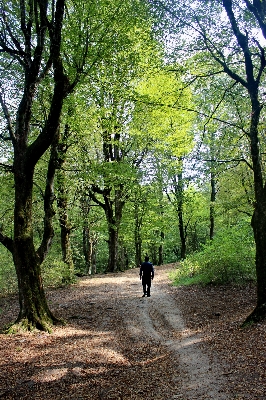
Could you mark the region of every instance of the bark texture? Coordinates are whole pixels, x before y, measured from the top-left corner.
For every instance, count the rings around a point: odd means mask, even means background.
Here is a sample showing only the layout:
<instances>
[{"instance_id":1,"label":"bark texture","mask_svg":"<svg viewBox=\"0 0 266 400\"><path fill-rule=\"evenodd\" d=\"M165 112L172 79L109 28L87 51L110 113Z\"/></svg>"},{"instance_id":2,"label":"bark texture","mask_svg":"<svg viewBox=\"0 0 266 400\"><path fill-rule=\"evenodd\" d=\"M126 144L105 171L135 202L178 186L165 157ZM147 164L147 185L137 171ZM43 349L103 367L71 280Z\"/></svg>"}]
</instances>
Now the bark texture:
<instances>
[{"instance_id":1,"label":"bark texture","mask_svg":"<svg viewBox=\"0 0 266 400\"><path fill-rule=\"evenodd\" d=\"M12 252L18 280L20 311L16 322L28 329L36 328L45 330L49 330L51 325L58 322L49 309L46 299L42 282L40 266L50 248L53 235L52 220L54 214L52 205L54 198L53 189L55 169L54 153L52 151L48 168L46 186L44 197L44 227L42 241L40 247L36 250L34 245L32 212L33 204L33 190L34 170L38 161L53 142L58 140L60 118L64 99L73 89L64 71L60 53L62 24L65 7L65 0L58 0L53 2L53 13L49 15L48 2L30 0L26 2L20 2L20 13L15 17L20 18L21 36L20 44L12 33L13 28L5 17L5 9L1 10L1 17L5 19L5 34L6 44L2 39L0 44L4 53L8 53L12 57L20 64L24 81L23 95L18 107L16 117L16 122L13 129L10 115L1 96L1 104L8 124L8 128L14 151L14 161L13 165L15 194L14 221L14 239L7 238L0 234L0 241ZM53 66L53 91L49 111L46 119L36 139L32 141L29 140L32 128L33 104L38 86ZM11 43L19 50L15 53L7 44Z\"/></svg>"},{"instance_id":2,"label":"bark texture","mask_svg":"<svg viewBox=\"0 0 266 400\"><path fill-rule=\"evenodd\" d=\"M248 136L250 144L250 151L254 181L255 206L252 221L252 225L256 248L256 263L257 285L257 305L255 309L247 319L247 322L257 321L266 317L266 187L263 170L261 148L259 137L259 127L262 105L259 99L259 90L262 85L262 76L266 66L266 62L264 49L258 45L259 64L255 66L254 52L249 41L248 32L243 33L238 24L233 8L232 0L223 0L223 5L227 13L232 29L234 35L244 58L246 76L245 80L238 75L233 73L224 62L219 61L224 67L225 72L238 83L245 87L249 96L251 106L250 121ZM255 1L252 3L246 0L246 5L258 22L265 38L266 38L265 22L266 10L262 2Z\"/></svg>"}]
</instances>

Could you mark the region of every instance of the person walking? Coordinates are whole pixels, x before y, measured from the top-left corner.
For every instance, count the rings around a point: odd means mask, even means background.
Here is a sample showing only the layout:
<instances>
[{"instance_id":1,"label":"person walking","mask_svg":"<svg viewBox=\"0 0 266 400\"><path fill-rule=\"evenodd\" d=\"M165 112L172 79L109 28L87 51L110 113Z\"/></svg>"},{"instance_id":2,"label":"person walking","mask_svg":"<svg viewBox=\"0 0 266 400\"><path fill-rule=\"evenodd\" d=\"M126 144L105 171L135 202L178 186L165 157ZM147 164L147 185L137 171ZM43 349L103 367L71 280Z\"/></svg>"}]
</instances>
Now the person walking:
<instances>
[{"instance_id":1,"label":"person walking","mask_svg":"<svg viewBox=\"0 0 266 400\"><path fill-rule=\"evenodd\" d=\"M140 278L141 281L142 279L143 292L143 296L141 297L145 297L146 294L148 298L150 295L151 279L152 281L154 277L154 268L152 263L150 261L149 263L149 258L147 255L145 258L145 261L141 264L140 269L140 274L139 272Z\"/></svg>"}]
</instances>

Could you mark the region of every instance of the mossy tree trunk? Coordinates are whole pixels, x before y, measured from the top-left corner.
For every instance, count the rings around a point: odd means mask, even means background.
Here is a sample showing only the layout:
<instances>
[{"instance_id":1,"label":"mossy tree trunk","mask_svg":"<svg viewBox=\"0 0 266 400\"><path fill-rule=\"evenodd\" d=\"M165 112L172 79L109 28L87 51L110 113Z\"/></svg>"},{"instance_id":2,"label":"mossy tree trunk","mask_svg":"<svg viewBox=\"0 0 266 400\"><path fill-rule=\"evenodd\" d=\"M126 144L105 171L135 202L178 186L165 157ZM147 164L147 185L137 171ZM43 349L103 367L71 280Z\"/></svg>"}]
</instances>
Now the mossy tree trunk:
<instances>
[{"instance_id":1,"label":"mossy tree trunk","mask_svg":"<svg viewBox=\"0 0 266 400\"><path fill-rule=\"evenodd\" d=\"M60 55L62 22L64 14L65 0L58 0L53 3L54 11L50 17L49 14L48 2L33 2L20 2L20 12L13 18L18 17L18 26L21 26L21 44L17 42L16 35L11 34L13 27L6 18L5 21L6 47L0 42L4 52L10 57L19 62L24 80L23 94L16 113L16 123L12 125L12 118L4 98L0 95L1 104L8 126L9 135L13 145L14 153L13 171L14 175L15 198L14 215L14 235L13 239L1 234L0 239L1 243L12 252L18 281L20 311L16 322L21 324L26 329L38 328L44 330L49 330L51 325L59 321L53 315L47 303L43 286L40 267L50 247L53 235L52 223L53 213L52 205L53 201L53 182L55 170L54 159L52 152L47 175L46 190L44 196L44 227L42 241L40 247L36 250L34 245L33 234L33 200L32 196L35 166L57 137L64 98L73 90L75 84L71 85L65 75ZM51 69L53 66L53 92L47 117L35 140L29 140L33 128L32 124L33 104L39 84ZM17 53L7 44L11 43L18 49Z\"/></svg>"},{"instance_id":2,"label":"mossy tree trunk","mask_svg":"<svg viewBox=\"0 0 266 400\"><path fill-rule=\"evenodd\" d=\"M16 323L21 322L25 328L30 329L35 327L46 331L57 320L50 311L47 303L42 282L40 267L42 258L35 250L33 240L32 217L32 193L33 171L27 173L19 173L15 174L15 187L16 197L15 201L14 224L13 258L18 280L19 298L20 310ZM48 242L51 236L46 238Z\"/></svg>"},{"instance_id":3,"label":"mossy tree trunk","mask_svg":"<svg viewBox=\"0 0 266 400\"><path fill-rule=\"evenodd\" d=\"M57 134L63 101L68 89L60 58L61 29L64 10L64 0L57 2L56 14L52 33L50 29L51 57L55 71L54 77L55 83L50 112L46 124L38 138L32 144L28 145L28 138L30 133L33 99L38 86L42 57L45 50L45 36L48 29L47 10L41 5L35 12L36 23L42 23L37 29L39 40L32 61L31 50L28 46L29 38L33 41L29 24L24 26L25 39L27 52L25 54L25 78L24 93L17 114L17 122L15 131L11 133L14 150L14 171L15 193L14 224L13 257L18 280L20 311L16 322L21 322L30 329L35 327L39 329L47 330L50 325L57 321L49 309L46 299L42 282L40 266L49 249L52 232L46 224L41 245L36 252L33 239L32 204L32 191L35 165L43 154L49 147ZM30 13L28 19L34 18ZM25 22L22 16L22 27ZM50 203L49 194L46 194ZM25 8L21 12L26 13Z\"/></svg>"}]
</instances>

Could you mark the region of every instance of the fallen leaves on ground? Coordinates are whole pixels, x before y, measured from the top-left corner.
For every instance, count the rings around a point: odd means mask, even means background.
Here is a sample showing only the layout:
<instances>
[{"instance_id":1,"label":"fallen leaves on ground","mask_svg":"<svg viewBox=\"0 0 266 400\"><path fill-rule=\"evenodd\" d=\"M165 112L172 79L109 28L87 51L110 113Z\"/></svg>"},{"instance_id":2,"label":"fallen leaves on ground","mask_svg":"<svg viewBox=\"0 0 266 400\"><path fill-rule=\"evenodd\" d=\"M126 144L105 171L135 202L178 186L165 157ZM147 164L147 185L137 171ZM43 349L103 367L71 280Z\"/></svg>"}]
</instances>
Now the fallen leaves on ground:
<instances>
[{"instance_id":1,"label":"fallen leaves on ground","mask_svg":"<svg viewBox=\"0 0 266 400\"><path fill-rule=\"evenodd\" d=\"M229 286L212 286L202 287L198 286L184 287L177 289L173 289L178 304L182 311L186 324L189 329L199 333L202 338L202 349L208 353L210 357L223 365L223 373L226 378L229 391L232 399L254 399L252 400L266 399L266 322L255 324L245 328L241 328L242 323L255 307L256 301L256 287L252 284L248 284L243 286L227 285Z\"/></svg>"},{"instance_id":2,"label":"fallen leaves on ground","mask_svg":"<svg viewBox=\"0 0 266 400\"><path fill-rule=\"evenodd\" d=\"M130 314L130 310L122 307L119 302L127 300L127 287L126 274L110 274L110 278L106 275L81 279L79 283L70 287L47 291L48 301L53 312L68 321L67 326L54 328L52 334L40 332L11 335L0 335L1 344L0 359L0 398L5 400L22 399L89 399L93 400L120 399L166 399L171 397L178 389L172 381L173 370L177 366L170 362L171 356L166 347L148 337L137 337L130 335L123 321L125 316ZM0 328L14 320L18 312L17 296L1 299ZM136 290L135 302L140 301L142 288L139 281ZM123 288L118 287L121 275L125 281ZM127 318L134 318L133 314Z\"/></svg>"},{"instance_id":3,"label":"fallen leaves on ground","mask_svg":"<svg viewBox=\"0 0 266 400\"><path fill-rule=\"evenodd\" d=\"M135 309L129 310L128 294L140 301L141 287L135 270L123 273L83 278L74 286L46 291L50 306L55 315L65 318L68 322L67 327L55 327L52 334L38 332L13 335L0 335L1 344L0 359L0 399L10 400L21 399L48 399L133 400L188 399L179 390L179 381L172 378L182 372L167 346L153 338L130 332L124 321L133 321ZM222 287L172 287L166 277L173 265L157 268L157 281L169 295L174 297L186 323L186 331L198 335L201 339L202 348L214 362L222 365L222 372L226 385L229 399L266 399L265 369L266 365L265 334L266 323L257 324L244 329L239 327L255 305L255 288L251 285L243 287L236 286ZM16 295L0 299L0 328L14 320L18 312L18 301ZM132 285L132 274L136 274L136 284ZM171 332L171 337L179 337L175 332ZM123 277L123 286L118 282ZM209 399L207 392L204 398Z\"/></svg>"}]
</instances>

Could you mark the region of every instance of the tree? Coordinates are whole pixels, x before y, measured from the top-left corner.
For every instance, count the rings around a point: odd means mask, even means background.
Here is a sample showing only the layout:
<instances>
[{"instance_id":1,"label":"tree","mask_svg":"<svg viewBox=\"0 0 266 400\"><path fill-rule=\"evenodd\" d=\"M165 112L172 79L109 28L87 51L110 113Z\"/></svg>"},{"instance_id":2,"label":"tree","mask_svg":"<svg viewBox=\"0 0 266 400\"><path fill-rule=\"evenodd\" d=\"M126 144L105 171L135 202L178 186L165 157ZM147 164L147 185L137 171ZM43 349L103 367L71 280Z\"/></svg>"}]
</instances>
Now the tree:
<instances>
[{"instance_id":1,"label":"tree","mask_svg":"<svg viewBox=\"0 0 266 400\"><path fill-rule=\"evenodd\" d=\"M134 106L134 90L143 73L143 69L150 70L158 58L157 44L151 36L151 26L144 18L143 10L136 18L129 22L126 33L121 29L120 36L120 41L110 57L102 61L97 72L87 84L87 95L85 105L87 112L87 116L83 115L87 121L92 117L94 124L90 122L89 127L92 131L95 139L93 146L84 138L84 145L89 149L84 160L88 180L83 173L81 179L88 181L88 193L92 201L103 209L105 214L108 227L108 239L109 257L106 270L112 272L122 268L119 262L120 243L119 233L124 207L130 193L132 183L135 179L137 166L141 157L138 150L142 148L137 146L137 142L130 128ZM91 147L95 148L94 152Z\"/></svg>"},{"instance_id":2,"label":"tree","mask_svg":"<svg viewBox=\"0 0 266 400\"><path fill-rule=\"evenodd\" d=\"M134 223L134 234L135 256L135 263L137 266L140 265L143 260L142 255L142 241L143 241L141 232L142 230L143 220L144 216L147 211L148 194L149 192L147 186L137 185L135 190L133 192L133 196L131 196L131 200L133 209Z\"/></svg>"},{"instance_id":3,"label":"tree","mask_svg":"<svg viewBox=\"0 0 266 400\"><path fill-rule=\"evenodd\" d=\"M231 81L238 90L237 96L244 96L249 106L249 112L245 115L240 109L236 115L239 123L239 136L245 134L249 144L249 159L244 160L253 171L253 182L255 202L252 223L256 248L257 301L257 306L246 321L256 321L266 316L266 189L264 169L263 142L262 138L263 132L262 126L263 106L263 88L265 84L265 72L266 62L263 42L259 36L260 32L266 39L265 7L263 2L246 0L242 2L225 0L215 1L193 2L193 8L186 2L180 2L176 4L169 2L163 3L163 8L175 22L175 28L183 30L185 36L188 28L193 29L195 36L182 48L192 54L200 53L205 59L205 66L198 78L210 78L220 74L227 76L228 82L227 91L232 87ZM217 111L219 104L214 109L217 116ZM182 56L186 57L184 50Z\"/></svg>"},{"instance_id":4,"label":"tree","mask_svg":"<svg viewBox=\"0 0 266 400\"><path fill-rule=\"evenodd\" d=\"M12 253L18 279L20 311L16 322L22 322L27 326L47 330L49 325L58 322L49 309L46 300L40 274L40 266L50 246L53 232L45 226L42 242L39 248L35 251L33 240L32 213L32 193L34 169L38 161L51 144L57 135L61 111L64 99L73 88L64 71L60 50L62 24L64 13L65 1L59 0L52 4L52 11L48 6L47 2L38 1L21 2L19 8L11 4L11 11L6 5L2 4L1 15L2 34L0 40L2 54L6 55L2 66L6 64L8 59L16 63L20 74L20 83L22 87L22 96L17 105L16 121L14 125L12 113L8 110L7 99L3 92L6 82L2 82L0 101L7 125L7 130L14 149L14 160L13 165L15 192L14 221L14 239L10 238L1 233L0 240ZM53 71L54 89L48 116L37 138L29 143L29 138L31 131L33 105L38 87L47 75L53 65ZM48 190L44 201L50 204L50 194Z\"/></svg>"},{"instance_id":5,"label":"tree","mask_svg":"<svg viewBox=\"0 0 266 400\"><path fill-rule=\"evenodd\" d=\"M246 110L246 99L240 96L235 84L230 84L227 77L219 74L211 78L211 85L208 81L206 89L202 87L200 82L196 85L194 93L197 99L195 103L200 111L195 124L197 131L197 140L195 148L191 157L199 175L203 180L205 176L209 180L210 192L210 240L214 239L217 196L220 189L220 181L228 169L237 168L241 163L248 174L248 163L244 162L249 159L247 148L248 144L245 135L239 136L239 130L244 129L244 123L240 111ZM199 55L197 55L198 62L196 62L198 71L204 67L204 61L201 65Z\"/></svg>"},{"instance_id":6,"label":"tree","mask_svg":"<svg viewBox=\"0 0 266 400\"><path fill-rule=\"evenodd\" d=\"M186 251L187 229L187 225L184 224L184 189L183 166L183 161L181 158L178 163L177 171L172 177L172 183L171 185L173 189L172 192L174 196L174 203L176 210L178 218L179 233L181 245L181 249L180 256L183 261L186 257ZM169 200L171 201L170 195Z\"/></svg>"},{"instance_id":7,"label":"tree","mask_svg":"<svg viewBox=\"0 0 266 400\"><path fill-rule=\"evenodd\" d=\"M186 86L180 77L182 68L177 63L160 69L150 76L146 76L140 82L137 88L139 102L136 106L133 122L135 129L139 129L142 133L149 137L152 142L142 167L145 181L152 180L156 187L156 194L159 204L159 219L163 220L164 213L163 206L164 204L163 193L167 186L172 184L169 171L173 171L172 158L181 158L188 153L192 145L192 133L190 129L193 117L186 112L185 108L189 106L191 98L190 90ZM153 257L153 262L157 261L157 248L159 251L158 263L161 264L163 260L163 243L165 235L161 225L160 232L154 232L154 238L159 235L159 242L157 237L152 247ZM179 230L182 240L182 256L185 256L185 238L182 209L182 199L181 190L179 190L179 211L178 214L180 223ZM179 189L182 187L181 180L179 180L180 185ZM176 170L172 175L175 175Z\"/></svg>"},{"instance_id":8,"label":"tree","mask_svg":"<svg viewBox=\"0 0 266 400\"><path fill-rule=\"evenodd\" d=\"M5 123L6 127L1 135L1 139L12 142L12 151L13 165L4 164L14 175L15 198L14 211L14 227L13 238L9 237L3 228L0 234L0 242L12 253L18 280L20 310L17 321L29 329L36 327L40 329L48 330L51 324L58 322L48 307L41 278L40 267L51 246L53 234L51 219L53 195L50 189L45 192L44 204L46 208L43 234L40 246L36 250L34 240L33 205L32 197L35 167L41 158L51 145L58 135L64 101L69 94L73 92L78 83L94 68L99 60L112 52L111 46L117 35L117 22L127 14L129 2L122 5L120 1L110 4L106 1L91 3L81 1L73 2L65 0L23 0L18 4L12 1L2 1L0 13L1 32L0 36L1 68L1 84L0 101L3 116L1 127ZM48 165L47 183L52 182ZM45 113L44 121L38 118Z\"/></svg>"},{"instance_id":9,"label":"tree","mask_svg":"<svg viewBox=\"0 0 266 400\"><path fill-rule=\"evenodd\" d=\"M66 174L64 168L66 161L66 154L69 146L68 141L71 134L70 129L67 123L65 125L63 134L59 133L58 141L54 149L56 160L57 176L57 192L56 196L57 204L59 212L59 220L61 235L61 239L62 261L66 264L67 268L64 278L65 283L73 282L74 272L74 266L71 249L70 236L72 228L71 224L69 220L68 211L68 195L66 185Z\"/></svg>"},{"instance_id":10,"label":"tree","mask_svg":"<svg viewBox=\"0 0 266 400\"><path fill-rule=\"evenodd\" d=\"M93 223L91 221L90 215L92 212L92 207L90 198L84 196L81 200L81 208L83 216L83 252L85 260L85 267L86 265L85 271L88 275L95 274L97 270L96 265L96 247L98 239L97 233L93 231L92 227ZM97 216L93 215L93 221L97 220ZM98 214L98 220L99 218L99 212Z\"/></svg>"}]
</instances>

